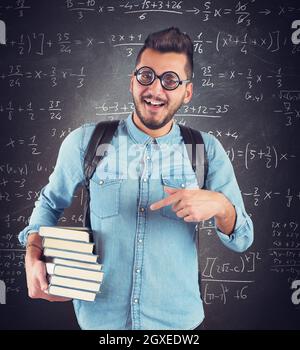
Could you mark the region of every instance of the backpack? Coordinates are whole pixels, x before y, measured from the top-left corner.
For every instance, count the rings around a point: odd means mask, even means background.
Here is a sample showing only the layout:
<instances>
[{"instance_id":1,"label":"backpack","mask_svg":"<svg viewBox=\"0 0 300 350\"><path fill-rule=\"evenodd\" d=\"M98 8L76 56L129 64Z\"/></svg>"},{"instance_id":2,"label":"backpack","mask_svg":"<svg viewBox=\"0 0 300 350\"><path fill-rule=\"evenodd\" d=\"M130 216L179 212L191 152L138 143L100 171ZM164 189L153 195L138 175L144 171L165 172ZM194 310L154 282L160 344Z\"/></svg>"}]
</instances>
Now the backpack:
<instances>
[{"instance_id":1,"label":"backpack","mask_svg":"<svg viewBox=\"0 0 300 350\"><path fill-rule=\"evenodd\" d=\"M105 147L101 147L101 154L96 153L99 145L109 145L119 124L120 120L114 120L112 121L102 121L97 124L93 132L87 147L84 159L84 173L85 179L86 197L84 209L84 216L83 225L86 227L91 228L90 221L90 194L89 183L100 161L106 156L107 152ZM191 145L191 147L187 147L187 153L200 188L205 188L205 184L208 170L208 165L207 156L204 145L203 139L200 132L194 129L178 124L180 128L181 134L186 145ZM198 256L199 258L199 225L196 225L196 241ZM202 145L204 148L203 159L196 158L202 156L196 150L196 145ZM197 169L197 164L202 164L204 168L204 176L200 173L200 169Z\"/></svg>"}]
</instances>

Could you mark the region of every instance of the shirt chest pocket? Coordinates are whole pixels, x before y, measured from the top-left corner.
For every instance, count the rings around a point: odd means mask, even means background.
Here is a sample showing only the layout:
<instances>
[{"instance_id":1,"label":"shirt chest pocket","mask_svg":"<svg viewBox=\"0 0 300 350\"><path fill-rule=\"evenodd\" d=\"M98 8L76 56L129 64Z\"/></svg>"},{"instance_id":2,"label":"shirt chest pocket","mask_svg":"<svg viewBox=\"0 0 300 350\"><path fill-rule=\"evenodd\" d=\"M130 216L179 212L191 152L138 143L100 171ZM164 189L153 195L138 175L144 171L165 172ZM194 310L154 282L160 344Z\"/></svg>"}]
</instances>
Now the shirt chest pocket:
<instances>
[{"instance_id":1,"label":"shirt chest pocket","mask_svg":"<svg viewBox=\"0 0 300 350\"><path fill-rule=\"evenodd\" d=\"M193 175L186 177L175 178L162 176L161 180L162 182L162 198L165 198L169 196L164 190L164 186L173 188L178 189L194 189L198 188L198 186L196 178L193 173ZM182 220L182 218L179 218L176 214L172 209L172 205L171 205L161 208L160 211L161 215L168 218L175 220Z\"/></svg>"},{"instance_id":2,"label":"shirt chest pocket","mask_svg":"<svg viewBox=\"0 0 300 350\"><path fill-rule=\"evenodd\" d=\"M90 207L91 213L97 217L102 218L100 219L115 216L119 214L120 200L120 192L122 179L104 179L98 178L97 180L91 179L90 182Z\"/></svg>"}]
</instances>

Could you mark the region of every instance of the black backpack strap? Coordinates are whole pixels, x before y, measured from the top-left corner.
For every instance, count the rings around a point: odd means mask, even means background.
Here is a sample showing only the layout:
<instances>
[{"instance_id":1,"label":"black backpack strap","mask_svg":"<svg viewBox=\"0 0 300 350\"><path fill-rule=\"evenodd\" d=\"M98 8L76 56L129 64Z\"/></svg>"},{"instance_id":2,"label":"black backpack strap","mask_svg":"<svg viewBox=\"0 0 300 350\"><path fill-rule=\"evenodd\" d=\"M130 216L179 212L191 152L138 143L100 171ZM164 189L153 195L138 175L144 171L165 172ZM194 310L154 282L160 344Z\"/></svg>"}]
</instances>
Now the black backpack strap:
<instances>
[{"instance_id":1,"label":"black backpack strap","mask_svg":"<svg viewBox=\"0 0 300 350\"><path fill-rule=\"evenodd\" d=\"M204 143L202 136L200 132L194 129L181 125L179 125L184 142L187 146L187 152L193 169L196 175L198 183L200 188L205 188L208 170L208 163L207 156ZM195 231L195 243L197 248L198 262L198 268L199 272L198 276L199 280L199 288L201 288L200 255L200 232L199 223L197 223ZM201 150L198 145L203 148Z\"/></svg>"},{"instance_id":2,"label":"black backpack strap","mask_svg":"<svg viewBox=\"0 0 300 350\"><path fill-rule=\"evenodd\" d=\"M208 164L207 155L205 149L205 147L202 136L200 132L196 130L179 124L179 125L184 142L187 146L186 148L194 172L195 172L198 182L200 188L205 188L206 179L207 179L208 168Z\"/></svg>"},{"instance_id":3,"label":"black backpack strap","mask_svg":"<svg viewBox=\"0 0 300 350\"><path fill-rule=\"evenodd\" d=\"M91 137L86 150L84 160L84 173L85 179L86 197L84 209L84 215L83 226L91 228L90 219L90 194L89 183L95 171L97 166L106 155L108 145L111 141L114 134L119 124L119 120L112 121L107 121L99 122L96 126ZM104 145L101 149L101 153L98 152L98 148L100 145Z\"/></svg>"}]
</instances>

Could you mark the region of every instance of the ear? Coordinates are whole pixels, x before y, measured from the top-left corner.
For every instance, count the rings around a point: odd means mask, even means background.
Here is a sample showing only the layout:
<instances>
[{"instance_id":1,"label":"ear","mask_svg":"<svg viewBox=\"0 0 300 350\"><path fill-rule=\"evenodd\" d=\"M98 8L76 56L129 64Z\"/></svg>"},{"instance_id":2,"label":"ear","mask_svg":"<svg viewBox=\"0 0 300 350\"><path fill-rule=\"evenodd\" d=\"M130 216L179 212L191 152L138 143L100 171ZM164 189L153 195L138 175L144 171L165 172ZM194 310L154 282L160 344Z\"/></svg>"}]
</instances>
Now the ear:
<instances>
[{"instance_id":1,"label":"ear","mask_svg":"<svg viewBox=\"0 0 300 350\"><path fill-rule=\"evenodd\" d=\"M192 98L193 92L193 83L188 83L186 87L185 98L184 97L183 103L185 104L189 103Z\"/></svg>"}]
</instances>

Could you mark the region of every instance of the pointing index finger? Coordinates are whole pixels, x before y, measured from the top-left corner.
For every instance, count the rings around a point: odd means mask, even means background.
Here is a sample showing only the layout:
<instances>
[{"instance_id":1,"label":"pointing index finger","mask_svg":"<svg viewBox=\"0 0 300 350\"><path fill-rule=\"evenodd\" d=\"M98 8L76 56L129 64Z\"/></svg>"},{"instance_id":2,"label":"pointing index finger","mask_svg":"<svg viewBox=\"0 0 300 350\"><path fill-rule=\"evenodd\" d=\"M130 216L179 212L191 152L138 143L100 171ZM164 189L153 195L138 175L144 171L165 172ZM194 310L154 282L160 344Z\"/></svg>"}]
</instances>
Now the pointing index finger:
<instances>
[{"instance_id":1,"label":"pointing index finger","mask_svg":"<svg viewBox=\"0 0 300 350\"><path fill-rule=\"evenodd\" d=\"M151 204L150 209L153 210L157 210L163 207L170 205L179 201L180 197L180 191L176 191L176 192L165 198L161 200Z\"/></svg>"}]
</instances>

